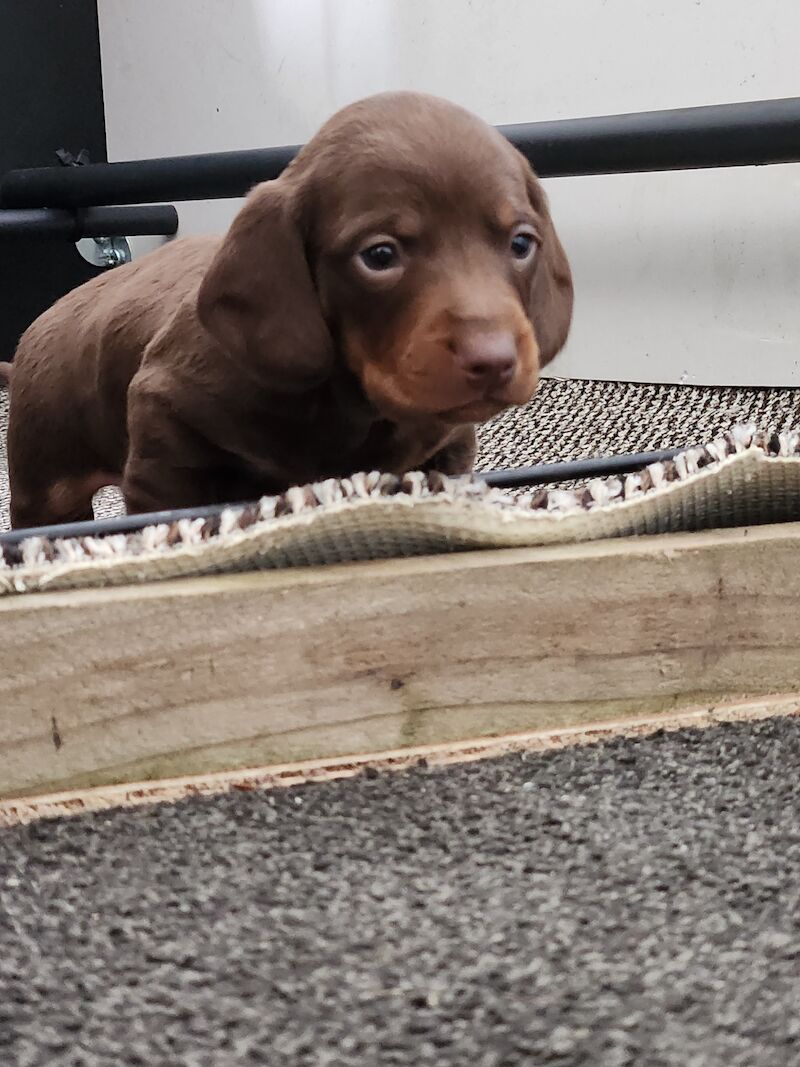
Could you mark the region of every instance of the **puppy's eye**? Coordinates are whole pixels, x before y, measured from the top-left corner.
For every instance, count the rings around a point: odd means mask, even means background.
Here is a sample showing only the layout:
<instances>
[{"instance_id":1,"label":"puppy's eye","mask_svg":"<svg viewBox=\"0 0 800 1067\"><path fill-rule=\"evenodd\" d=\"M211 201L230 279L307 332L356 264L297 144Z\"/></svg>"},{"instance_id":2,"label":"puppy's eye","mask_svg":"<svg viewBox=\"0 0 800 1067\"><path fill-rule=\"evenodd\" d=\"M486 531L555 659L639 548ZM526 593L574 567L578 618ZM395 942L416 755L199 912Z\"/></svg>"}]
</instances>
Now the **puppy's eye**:
<instances>
[{"instance_id":1,"label":"puppy's eye","mask_svg":"<svg viewBox=\"0 0 800 1067\"><path fill-rule=\"evenodd\" d=\"M519 261L527 260L535 250L536 242L534 235L526 231L521 231L514 234L511 239L510 246L512 256Z\"/></svg>"},{"instance_id":2,"label":"puppy's eye","mask_svg":"<svg viewBox=\"0 0 800 1067\"><path fill-rule=\"evenodd\" d=\"M379 242L361 251L359 256L363 264L371 271L380 272L388 270L399 263L399 254L396 246L388 242Z\"/></svg>"}]
</instances>

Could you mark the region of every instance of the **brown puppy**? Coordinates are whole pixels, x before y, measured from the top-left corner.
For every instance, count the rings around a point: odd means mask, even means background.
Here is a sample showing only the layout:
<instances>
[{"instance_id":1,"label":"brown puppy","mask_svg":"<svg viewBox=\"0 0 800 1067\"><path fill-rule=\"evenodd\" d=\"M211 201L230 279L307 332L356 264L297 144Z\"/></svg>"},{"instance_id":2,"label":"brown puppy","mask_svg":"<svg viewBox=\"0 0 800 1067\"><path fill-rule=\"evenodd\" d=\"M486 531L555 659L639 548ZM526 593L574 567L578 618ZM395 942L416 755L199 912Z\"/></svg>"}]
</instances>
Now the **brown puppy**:
<instances>
[{"instance_id":1,"label":"brown puppy","mask_svg":"<svg viewBox=\"0 0 800 1067\"><path fill-rule=\"evenodd\" d=\"M471 470L475 449L474 424L533 396L540 367L553 358L567 339L572 307L571 275L540 187L525 159L495 130L455 105L414 93L382 94L346 108L326 124L279 179L256 186L226 236L180 239L136 262L100 276L64 297L25 332L15 356L8 448L15 527L90 518L92 493L103 484L120 483L130 512L254 498L305 482L370 469L397 472L424 467L454 474Z\"/></svg>"}]
</instances>

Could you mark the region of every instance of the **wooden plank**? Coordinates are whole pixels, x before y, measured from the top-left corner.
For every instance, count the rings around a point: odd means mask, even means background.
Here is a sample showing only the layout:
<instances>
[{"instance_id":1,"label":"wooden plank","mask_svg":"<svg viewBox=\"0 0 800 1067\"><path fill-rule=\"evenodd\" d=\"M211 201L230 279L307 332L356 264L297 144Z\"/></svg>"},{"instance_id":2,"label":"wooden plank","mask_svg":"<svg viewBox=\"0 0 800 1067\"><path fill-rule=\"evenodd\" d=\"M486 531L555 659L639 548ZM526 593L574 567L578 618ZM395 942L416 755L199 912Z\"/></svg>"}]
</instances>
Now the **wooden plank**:
<instances>
[{"instance_id":1,"label":"wooden plank","mask_svg":"<svg viewBox=\"0 0 800 1067\"><path fill-rule=\"evenodd\" d=\"M800 527L793 525L601 542L588 545L499 551L177 581L136 587L10 597L0 602L0 797L195 774L624 718L771 694L800 692Z\"/></svg>"},{"instance_id":2,"label":"wooden plank","mask_svg":"<svg viewBox=\"0 0 800 1067\"><path fill-rule=\"evenodd\" d=\"M93 787L0 801L0 827L9 827L47 818L58 818L118 808L176 802L190 797L213 796L232 791L263 791L308 783L332 781L356 776L368 768L382 772L406 770L423 762L434 767L501 757L512 753L552 751L561 748L593 744L618 737L645 737L655 732L705 728L726 723L756 722L773 717L800 717L800 695L767 697L759 701L720 705L612 722L594 723L552 731L538 731L356 755L166 779Z\"/></svg>"}]
</instances>

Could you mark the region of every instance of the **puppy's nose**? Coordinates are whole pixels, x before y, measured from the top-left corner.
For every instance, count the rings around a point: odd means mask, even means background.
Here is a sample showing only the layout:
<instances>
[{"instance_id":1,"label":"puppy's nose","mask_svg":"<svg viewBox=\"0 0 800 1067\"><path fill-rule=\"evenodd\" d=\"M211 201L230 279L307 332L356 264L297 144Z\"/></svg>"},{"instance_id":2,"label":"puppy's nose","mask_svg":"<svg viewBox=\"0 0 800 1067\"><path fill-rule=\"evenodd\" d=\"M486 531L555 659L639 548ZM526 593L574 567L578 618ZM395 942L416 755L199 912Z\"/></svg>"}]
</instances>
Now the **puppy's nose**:
<instances>
[{"instance_id":1,"label":"puppy's nose","mask_svg":"<svg viewBox=\"0 0 800 1067\"><path fill-rule=\"evenodd\" d=\"M473 385L489 390L495 389L508 383L514 374L517 362L517 348L514 336L510 331L487 331L463 335L456 344L456 357L459 364Z\"/></svg>"}]
</instances>

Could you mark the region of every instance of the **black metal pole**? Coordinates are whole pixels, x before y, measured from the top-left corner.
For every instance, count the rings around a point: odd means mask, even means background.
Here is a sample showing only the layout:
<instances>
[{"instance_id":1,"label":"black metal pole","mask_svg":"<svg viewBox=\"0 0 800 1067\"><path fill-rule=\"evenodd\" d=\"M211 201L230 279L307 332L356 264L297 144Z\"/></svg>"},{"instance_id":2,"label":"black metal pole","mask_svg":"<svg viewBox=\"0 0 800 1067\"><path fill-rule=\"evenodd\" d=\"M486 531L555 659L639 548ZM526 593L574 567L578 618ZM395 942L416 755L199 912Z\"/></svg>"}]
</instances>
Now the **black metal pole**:
<instances>
[{"instance_id":1,"label":"black metal pole","mask_svg":"<svg viewBox=\"0 0 800 1067\"><path fill-rule=\"evenodd\" d=\"M663 171L776 164L800 161L800 97L790 98L507 126L499 128L529 159L542 177Z\"/></svg>"},{"instance_id":2,"label":"black metal pole","mask_svg":"<svg viewBox=\"0 0 800 1067\"><path fill-rule=\"evenodd\" d=\"M514 469L475 473L477 477L496 488L513 488L634 472L654 462L664 462L686 449L674 449L603 457ZM228 508L246 506L245 502L164 511L92 521L86 521L16 530L0 533L0 546L12 546L32 537L40 537L49 539L94 536L136 532L147 526L178 521L182 519L212 518Z\"/></svg>"},{"instance_id":3,"label":"black metal pole","mask_svg":"<svg viewBox=\"0 0 800 1067\"><path fill-rule=\"evenodd\" d=\"M499 129L524 153L542 177L655 171L770 164L800 161L800 97L506 126ZM57 167L10 171L0 182L0 205L11 207L78 207L99 204L139 203L150 200L186 200L243 196L256 182L276 178L300 149L292 146L63 168Z\"/></svg>"},{"instance_id":4,"label":"black metal pole","mask_svg":"<svg viewBox=\"0 0 800 1067\"><path fill-rule=\"evenodd\" d=\"M687 449L683 447L656 451L584 459L476 474L492 487L505 489L547 484L631 473L657 462L664 462L673 458L680 452Z\"/></svg>"},{"instance_id":5,"label":"black metal pole","mask_svg":"<svg viewBox=\"0 0 800 1067\"><path fill-rule=\"evenodd\" d=\"M48 539L57 539L81 537L100 537L115 534L136 532L147 526L176 522L182 519L212 518L230 507L244 507L244 502L221 505L211 505L188 509L180 509L133 515L129 516L125 515L106 519L74 522L13 530L0 533L0 547L16 545L32 537L40 537Z\"/></svg>"},{"instance_id":6,"label":"black metal pole","mask_svg":"<svg viewBox=\"0 0 800 1067\"><path fill-rule=\"evenodd\" d=\"M159 235L170 236L176 233L178 226L178 213L172 205L158 204L132 207L97 207L74 211L52 208L0 209L0 239L27 237L41 239L64 239L74 242L85 237L102 237Z\"/></svg>"},{"instance_id":7,"label":"black metal pole","mask_svg":"<svg viewBox=\"0 0 800 1067\"><path fill-rule=\"evenodd\" d=\"M90 164L73 168L39 168L9 172L0 182L0 206L47 206L73 207L109 203L138 203L146 200L165 199L182 201L244 196L257 182L277 177L297 153L300 147L259 149L104 164ZM175 196L161 193L165 189L177 192Z\"/></svg>"}]
</instances>

